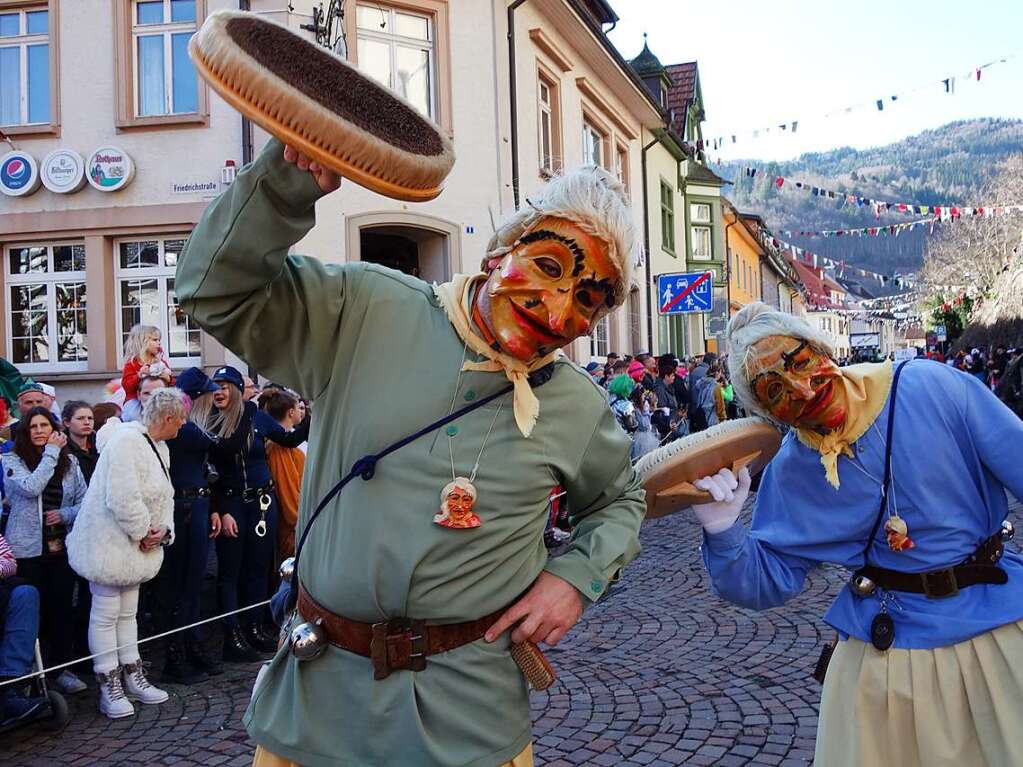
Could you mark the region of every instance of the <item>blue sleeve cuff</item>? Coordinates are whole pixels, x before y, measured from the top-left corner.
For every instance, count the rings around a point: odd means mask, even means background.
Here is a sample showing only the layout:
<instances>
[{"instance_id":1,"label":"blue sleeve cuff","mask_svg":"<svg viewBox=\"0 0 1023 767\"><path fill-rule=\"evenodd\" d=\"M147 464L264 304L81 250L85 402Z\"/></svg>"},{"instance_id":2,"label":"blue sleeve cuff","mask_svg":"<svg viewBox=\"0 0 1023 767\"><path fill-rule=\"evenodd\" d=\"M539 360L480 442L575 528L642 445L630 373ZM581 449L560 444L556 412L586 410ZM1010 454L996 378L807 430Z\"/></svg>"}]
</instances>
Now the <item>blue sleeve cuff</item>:
<instances>
[{"instance_id":1,"label":"blue sleeve cuff","mask_svg":"<svg viewBox=\"0 0 1023 767\"><path fill-rule=\"evenodd\" d=\"M709 551L715 554L725 554L743 546L748 535L748 531L739 518L730 528L719 533L709 534L704 530L704 542Z\"/></svg>"}]
</instances>

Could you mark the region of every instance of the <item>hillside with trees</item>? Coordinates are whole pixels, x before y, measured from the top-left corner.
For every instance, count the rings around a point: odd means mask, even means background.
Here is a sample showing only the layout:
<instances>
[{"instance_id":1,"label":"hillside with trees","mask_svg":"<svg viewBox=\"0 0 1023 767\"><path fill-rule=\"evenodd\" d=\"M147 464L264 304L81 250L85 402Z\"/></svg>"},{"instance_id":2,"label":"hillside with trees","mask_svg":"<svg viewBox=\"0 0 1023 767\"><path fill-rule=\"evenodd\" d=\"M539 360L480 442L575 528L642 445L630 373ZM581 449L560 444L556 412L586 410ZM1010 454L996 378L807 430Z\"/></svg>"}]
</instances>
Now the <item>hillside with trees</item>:
<instances>
[{"instance_id":1,"label":"hillside with trees","mask_svg":"<svg viewBox=\"0 0 1023 767\"><path fill-rule=\"evenodd\" d=\"M981 119L951 123L886 146L859 150L846 147L822 153L808 153L790 161L781 162L741 159L711 166L716 173L734 183L725 192L739 209L760 214L772 230L825 230L870 227L909 221L922 216L894 212L882 213L880 221L869 206L858 206L843 197L831 199L795 189L789 181L799 181L849 195L920 205L948 205L979 206L995 202L1020 204L1021 200L981 199L1007 160L1023 152L1023 120ZM788 238L793 243L826 257L882 272L917 270L922 264L929 236L926 228L884 237ZM773 183L779 175L788 180L781 190ZM758 169L754 178L745 174L747 166Z\"/></svg>"}]
</instances>

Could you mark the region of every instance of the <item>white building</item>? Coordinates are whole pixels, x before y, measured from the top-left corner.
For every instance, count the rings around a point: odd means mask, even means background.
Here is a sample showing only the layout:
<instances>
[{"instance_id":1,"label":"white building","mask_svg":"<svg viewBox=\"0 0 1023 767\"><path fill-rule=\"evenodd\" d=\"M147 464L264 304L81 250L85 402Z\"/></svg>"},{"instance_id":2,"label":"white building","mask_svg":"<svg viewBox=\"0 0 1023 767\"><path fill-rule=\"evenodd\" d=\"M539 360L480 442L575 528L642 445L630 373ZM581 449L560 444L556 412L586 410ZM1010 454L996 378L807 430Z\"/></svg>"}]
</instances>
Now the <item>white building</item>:
<instances>
[{"instance_id":1,"label":"white building","mask_svg":"<svg viewBox=\"0 0 1023 767\"><path fill-rule=\"evenodd\" d=\"M0 127L23 154L10 160L12 173L63 149L85 157L85 174L106 180L65 191L14 189L0 196L0 310L4 319L0 353L33 377L59 385L63 398L77 392L95 398L104 382L119 375L124 334L137 321L161 326L173 367L218 365L232 357L193 325L177 306L174 291L175 257L208 203L266 139L197 79L186 55L187 41L208 14L222 8L250 7L298 31L312 21L313 0L37 0L0 0ZM592 161L613 170L627 185L641 227L640 137L664 121L656 103L601 31L616 18L604 0L535 0L514 10L505 0L348 0L343 28L352 60L365 71L399 89L452 135L458 160L441 197L426 204L407 204L377 196L351 183L317 205L317 226L294 250L330 261L374 260L438 281L478 269L493 224L540 187L550 172ZM646 294L639 269L629 306L598 328L593 341L577 341L569 353L581 361L617 348L646 346ZM75 176L74 154L48 162L51 175Z\"/></svg>"}]
</instances>

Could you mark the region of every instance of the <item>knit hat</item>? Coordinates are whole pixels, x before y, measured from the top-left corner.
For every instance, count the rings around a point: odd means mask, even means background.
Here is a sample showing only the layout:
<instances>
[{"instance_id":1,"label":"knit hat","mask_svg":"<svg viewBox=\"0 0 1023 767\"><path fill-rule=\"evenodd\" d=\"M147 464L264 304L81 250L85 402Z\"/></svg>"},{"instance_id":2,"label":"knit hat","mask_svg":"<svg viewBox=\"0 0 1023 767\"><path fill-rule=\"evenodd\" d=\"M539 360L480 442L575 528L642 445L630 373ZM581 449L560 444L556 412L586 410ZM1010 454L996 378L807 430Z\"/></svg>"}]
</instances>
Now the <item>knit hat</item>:
<instances>
[{"instance_id":1,"label":"knit hat","mask_svg":"<svg viewBox=\"0 0 1023 767\"><path fill-rule=\"evenodd\" d=\"M612 380L608 387L609 392L623 398L627 398L631 395L637 384L634 380L627 375L619 375Z\"/></svg>"},{"instance_id":2,"label":"knit hat","mask_svg":"<svg viewBox=\"0 0 1023 767\"><path fill-rule=\"evenodd\" d=\"M34 392L46 394L45 390L41 384L30 381L28 381L21 385L17 393L17 397L19 400L21 396L25 394Z\"/></svg>"},{"instance_id":3,"label":"knit hat","mask_svg":"<svg viewBox=\"0 0 1023 767\"><path fill-rule=\"evenodd\" d=\"M646 370L643 364L637 360L633 360L629 365L627 372L627 375L636 382L641 382L646 372Z\"/></svg>"}]
</instances>

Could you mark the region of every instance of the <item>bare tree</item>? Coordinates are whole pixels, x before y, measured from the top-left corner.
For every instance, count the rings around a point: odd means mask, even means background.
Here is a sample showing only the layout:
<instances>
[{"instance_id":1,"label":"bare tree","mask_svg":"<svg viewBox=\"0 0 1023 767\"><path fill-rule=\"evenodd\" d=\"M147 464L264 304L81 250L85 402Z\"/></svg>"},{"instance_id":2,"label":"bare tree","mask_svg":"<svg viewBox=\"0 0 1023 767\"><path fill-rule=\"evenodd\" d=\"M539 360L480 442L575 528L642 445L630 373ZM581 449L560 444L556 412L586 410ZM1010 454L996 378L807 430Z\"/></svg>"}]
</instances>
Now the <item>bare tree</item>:
<instances>
[{"instance_id":1,"label":"bare tree","mask_svg":"<svg viewBox=\"0 0 1023 767\"><path fill-rule=\"evenodd\" d=\"M998 216L977 216L963 217L952 223L943 225L943 231L928 244L921 274L925 295L950 297L963 292L982 300L997 298L992 293L1000 276L1011 264L1015 250L1019 247L1023 215L1017 212ZM1004 162L1000 171L986 187L979 201L991 206L1023 204L1023 155L1014 155Z\"/></svg>"}]
</instances>

